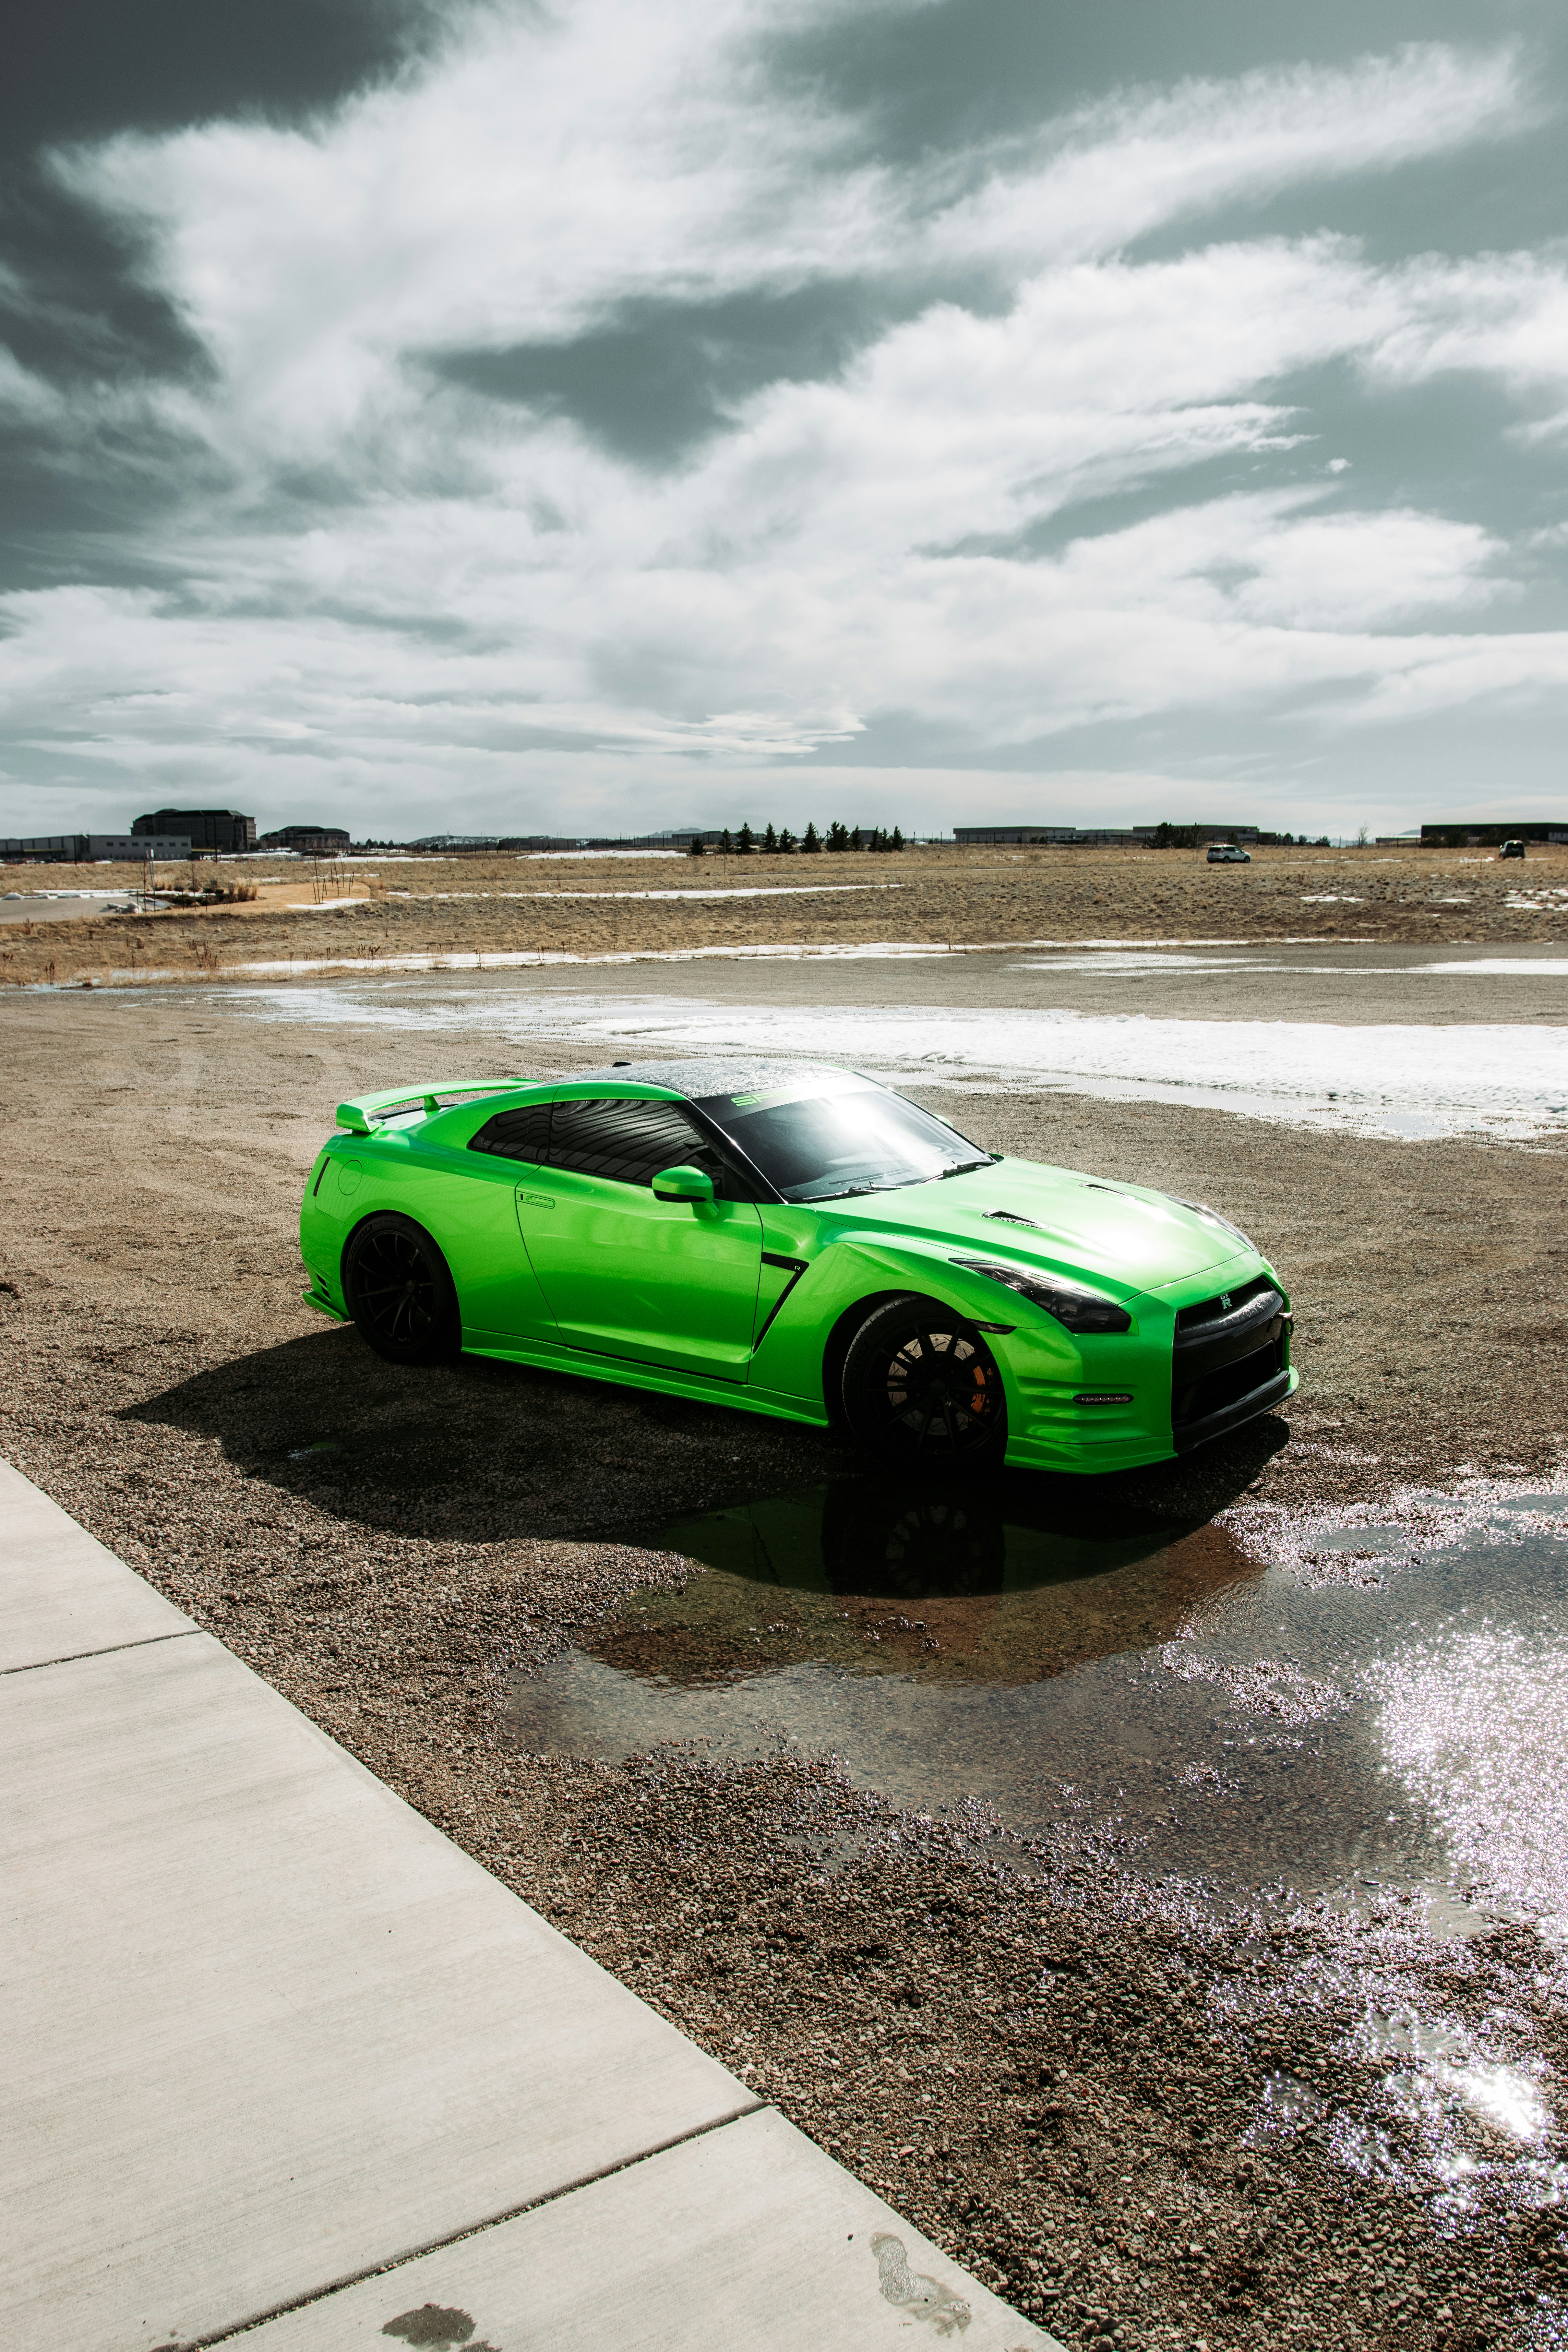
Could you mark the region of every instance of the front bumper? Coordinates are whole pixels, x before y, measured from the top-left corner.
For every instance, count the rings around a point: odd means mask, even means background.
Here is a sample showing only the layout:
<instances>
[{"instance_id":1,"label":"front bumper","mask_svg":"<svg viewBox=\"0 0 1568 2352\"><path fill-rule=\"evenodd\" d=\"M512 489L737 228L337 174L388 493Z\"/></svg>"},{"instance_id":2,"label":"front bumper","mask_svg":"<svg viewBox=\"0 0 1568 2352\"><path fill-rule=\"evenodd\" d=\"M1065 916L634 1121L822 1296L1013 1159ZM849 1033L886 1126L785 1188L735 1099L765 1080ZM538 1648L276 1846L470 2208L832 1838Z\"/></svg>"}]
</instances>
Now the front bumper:
<instances>
[{"instance_id":1,"label":"front bumper","mask_svg":"<svg viewBox=\"0 0 1568 2352\"><path fill-rule=\"evenodd\" d=\"M1222 1294L1189 1307L1178 1313L1173 1346L1171 1418L1173 1446L1179 1454L1217 1437L1262 1413L1291 1393L1296 1384L1290 1365L1291 1316L1284 1296L1269 1277L1261 1276L1234 1294Z\"/></svg>"},{"instance_id":2,"label":"front bumper","mask_svg":"<svg viewBox=\"0 0 1568 2352\"><path fill-rule=\"evenodd\" d=\"M1296 1391L1299 1377L1290 1364L1291 1318L1285 1293L1254 1255L1237 1268L1236 1289L1198 1299L1178 1306L1165 1293L1163 1318L1140 1310L1138 1333L1126 1340L1111 1337L1080 1342L1075 1373L1064 1379L1066 1367L1010 1335L1000 1349L1009 1399L1008 1463L1060 1472L1099 1475L1175 1458L1266 1413Z\"/></svg>"}]
</instances>

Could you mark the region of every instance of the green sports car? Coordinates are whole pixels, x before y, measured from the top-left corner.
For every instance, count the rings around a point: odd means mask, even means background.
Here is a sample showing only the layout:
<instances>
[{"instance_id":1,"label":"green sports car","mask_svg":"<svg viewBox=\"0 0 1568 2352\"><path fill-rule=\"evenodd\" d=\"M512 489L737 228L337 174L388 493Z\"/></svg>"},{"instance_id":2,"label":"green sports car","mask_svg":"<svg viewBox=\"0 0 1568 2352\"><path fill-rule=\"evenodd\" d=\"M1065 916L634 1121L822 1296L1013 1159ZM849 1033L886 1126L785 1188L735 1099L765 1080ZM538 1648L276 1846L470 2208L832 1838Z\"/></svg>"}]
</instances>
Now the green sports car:
<instances>
[{"instance_id":1,"label":"green sports car","mask_svg":"<svg viewBox=\"0 0 1568 2352\"><path fill-rule=\"evenodd\" d=\"M823 1426L845 1424L864 1445L916 1469L995 1463L1091 1474L1167 1459L1264 1412L1293 1391L1289 1301L1270 1267L1237 1227L1204 1205L981 1150L935 1115L854 1071L780 1061L689 1061L616 1066L547 1085L494 1080L395 1089L345 1104L308 1182L300 1224L310 1305L356 1326L370 1347L396 1364L426 1364L468 1350Z\"/></svg>"}]
</instances>

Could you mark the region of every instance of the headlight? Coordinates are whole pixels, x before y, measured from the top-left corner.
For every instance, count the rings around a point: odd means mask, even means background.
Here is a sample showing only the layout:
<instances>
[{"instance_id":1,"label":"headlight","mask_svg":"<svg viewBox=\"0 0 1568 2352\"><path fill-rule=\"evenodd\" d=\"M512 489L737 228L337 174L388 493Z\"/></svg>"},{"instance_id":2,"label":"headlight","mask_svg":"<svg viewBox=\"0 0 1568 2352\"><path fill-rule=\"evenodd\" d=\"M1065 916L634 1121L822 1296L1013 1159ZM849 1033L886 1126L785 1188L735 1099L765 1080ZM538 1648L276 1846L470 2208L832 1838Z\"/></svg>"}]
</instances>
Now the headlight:
<instances>
[{"instance_id":1,"label":"headlight","mask_svg":"<svg viewBox=\"0 0 1568 2352\"><path fill-rule=\"evenodd\" d=\"M1247 1249L1256 1252L1256 1244L1236 1225L1206 1204L1180 1196L1170 1195L1166 1197L1195 1213L1210 1223L1230 1234Z\"/></svg>"},{"instance_id":2,"label":"headlight","mask_svg":"<svg viewBox=\"0 0 1568 2352\"><path fill-rule=\"evenodd\" d=\"M982 1260L956 1259L952 1263L991 1279L1041 1306L1069 1330L1079 1333L1121 1333L1131 1328L1131 1318L1118 1303L1090 1289L1018 1266Z\"/></svg>"}]
</instances>

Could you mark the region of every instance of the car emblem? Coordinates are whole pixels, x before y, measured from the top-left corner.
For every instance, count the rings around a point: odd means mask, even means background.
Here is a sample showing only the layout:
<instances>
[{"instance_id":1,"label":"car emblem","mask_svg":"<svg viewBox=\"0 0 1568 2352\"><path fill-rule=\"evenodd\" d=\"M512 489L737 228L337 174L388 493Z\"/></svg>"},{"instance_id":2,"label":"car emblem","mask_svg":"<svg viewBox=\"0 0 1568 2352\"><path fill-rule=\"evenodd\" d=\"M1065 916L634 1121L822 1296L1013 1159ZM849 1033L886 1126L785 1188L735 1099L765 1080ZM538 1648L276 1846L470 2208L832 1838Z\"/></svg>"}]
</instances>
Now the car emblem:
<instances>
[{"instance_id":1,"label":"car emblem","mask_svg":"<svg viewBox=\"0 0 1568 2352\"><path fill-rule=\"evenodd\" d=\"M1232 1294L1221 1294L1220 1302L1223 1310L1228 1311L1232 1305Z\"/></svg>"}]
</instances>

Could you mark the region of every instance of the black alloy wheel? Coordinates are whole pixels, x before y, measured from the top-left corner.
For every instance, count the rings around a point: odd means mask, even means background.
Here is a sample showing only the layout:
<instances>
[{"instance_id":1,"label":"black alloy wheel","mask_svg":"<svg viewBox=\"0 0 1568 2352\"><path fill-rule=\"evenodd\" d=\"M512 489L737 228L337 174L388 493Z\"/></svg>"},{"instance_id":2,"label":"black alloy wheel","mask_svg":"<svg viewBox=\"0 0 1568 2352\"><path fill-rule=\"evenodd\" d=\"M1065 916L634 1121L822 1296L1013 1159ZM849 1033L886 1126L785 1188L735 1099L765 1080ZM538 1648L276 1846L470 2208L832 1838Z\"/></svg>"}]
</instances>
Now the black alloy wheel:
<instances>
[{"instance_id":1,"label":"black alloy wheel","mask_svg":"<svg viewBox=\"0 0 1568 2352\"><path fill-rule=\"evenodd\" d=\"M873 1311L850 1344L844 1366L841 1399L853 1434L864 1446L908 1468L926 1471L1000 1466L1006 1444L1005 1402L999 1368L978 1328L949 1308L923 1297L902 1297Z\"/></svg>"},{"instance_id":2,"label":"black alloy wheel","mask_svg":"<svg viewBox=\"0 0 1568 2352\"><path fill-rule=\"evenodd\" d=\"M460 1323L455 1289L445 1260L430 1235L411 1219L387 1212L366 1220L351 1240L344 1266L345 1294L354 1323L368 1345L391 1363L416 1366L446 1361L459 1352Z\"/></svg>"}]
</instances>

